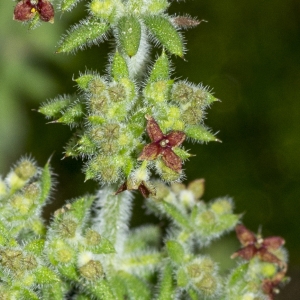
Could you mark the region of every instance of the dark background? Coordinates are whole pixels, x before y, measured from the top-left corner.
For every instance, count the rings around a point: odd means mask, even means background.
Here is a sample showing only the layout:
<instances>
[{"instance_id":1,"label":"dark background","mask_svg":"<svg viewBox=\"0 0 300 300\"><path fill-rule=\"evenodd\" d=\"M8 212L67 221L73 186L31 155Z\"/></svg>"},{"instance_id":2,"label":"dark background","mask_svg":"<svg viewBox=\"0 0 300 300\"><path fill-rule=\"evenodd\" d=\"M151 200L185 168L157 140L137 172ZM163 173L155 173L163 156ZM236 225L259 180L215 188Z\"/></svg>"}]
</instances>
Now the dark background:
<instances>
[{"instance_id":1,"label":"dark background","mask_svg":"<svg viewBox=\"0 0 300 300\"><path fill-rule=\"evenodd\" d=\"M300 299L299 279L300 275L300 154L300 4L299 0L247 1L229 0L223 1L204 0L198 1L174 2L170 13L184 12L208 21L185 33L188 51L184 59L173 58L176 68L175 76L197 83L201 82L214 88L215 96L223 101L215 103L209 111L206 122L224 143L211 143L207 145L185 145L198 155L185 164L188 180L202 177L206 179L206 200L226 195L233 197L237 212L244 213L243 222L255 233L261 225L264 236L279 235L285 237L290 256L290 269L291 283L283 290L278 299ZM83 183L84 177L81 171L82 162L69 159L61 160L64 145L70 135L69 128L61 125L46 125L44 117L31 109L37 109L40 103L57 95L75 92L72 76L89 69L98 70L103 75L111 43L105 43L74 55L54 54L59 36L84 13L84 5L79 5L73 13L57 14L54 25L46 24L33 31L12 20L14 2L6 1L0 7L0 173L4 175L9 171L9 167L24 154L31 154L42 166L53 153L52 164L58 182L54 196L56 200L45 214L47 216L64 201L88 192L93 193L98 186L93 182ZM217 249L226 249L226 242L230 245L233 235ZM136 225L144 221L135 217L132 225ZM141 205L137 204L135 212L139 210Z\"/></svg>"}]
</instances>

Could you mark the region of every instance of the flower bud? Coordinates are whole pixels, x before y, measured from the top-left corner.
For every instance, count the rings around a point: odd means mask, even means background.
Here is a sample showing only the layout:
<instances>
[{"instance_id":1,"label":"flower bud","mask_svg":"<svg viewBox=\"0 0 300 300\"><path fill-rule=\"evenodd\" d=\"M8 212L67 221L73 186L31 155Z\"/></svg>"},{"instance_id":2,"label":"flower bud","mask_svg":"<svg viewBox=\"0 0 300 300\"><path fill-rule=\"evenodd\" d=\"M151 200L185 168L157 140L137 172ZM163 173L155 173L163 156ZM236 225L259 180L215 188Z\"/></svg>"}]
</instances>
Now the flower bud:
<instances>
[{"instance_id":1,"label":"flower bud","mask_svg":"<svg viewBox=\"0 0 300 300\"><path fill-rule=\"evenodd\" d=\"M113 13L115 9L115 5L113 1L111 0L93 0L90 4L90 9L91 13L95 15L97 17L104 19L110 19L110 18Z\"/></svg>"},{"instance_id":2,"label":"flower bud","mask_svg":"<svg viewBox=\"0 0 300 300\"><path fill-rule=\"evenodd\" d=\"M211 208L215 213L219 215L228 214L232 213L233 207L231 199L230 198L226 199L226 198L221 199L223 198L217 200L211 204Z\"/></svg>"},{"instance_id":3,"label":"flower bud","mask_svg":"<svg viewBox=\"0 0 300 300\"><path fill-rule=\"evenodd\" d=\"M102 265L99 261L91 260L89 262L79 268L79 271L81 275L85 278L89 280L96 280L103 276L103 274L104 274Z\"/></svg>"},{"instance_id":4,"label":"flower bud","mask_svg":"<svg viewBox=\"0 0 300 300\"><path fill-rule=\"evenodd\" d=\"M98 245L101 241L101 236L97 231L90 229L88 229L85 235L86 243L91 246L93 246Z\"/></svg>"}]
</instances>

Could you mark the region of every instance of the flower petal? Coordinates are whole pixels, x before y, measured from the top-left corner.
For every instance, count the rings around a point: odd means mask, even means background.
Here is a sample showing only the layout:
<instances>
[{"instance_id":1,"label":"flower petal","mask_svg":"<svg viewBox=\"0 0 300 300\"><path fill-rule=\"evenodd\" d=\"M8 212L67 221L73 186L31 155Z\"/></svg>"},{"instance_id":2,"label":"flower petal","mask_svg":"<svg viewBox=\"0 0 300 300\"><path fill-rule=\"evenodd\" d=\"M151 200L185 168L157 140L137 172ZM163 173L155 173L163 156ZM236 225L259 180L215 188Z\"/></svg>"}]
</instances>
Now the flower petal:
<instances>
[{"instance_id":1,"label":"flower petal","mask_svg":"<svg viewBox=\"0 0 300 300\"><path fill-rule=\"evenodd\" d=\"M165 137L164 136L158 124L154 119L152 116L148 116L148 114L146 117L148 121L147 122L147 132L152 142L156 142L161 140Z\"/></svg>"},{"instance_id":2,"label":"flower petal","mask_svg":"<svg viewBox=\"0 0 300 300\"><path fill-rule=\"evenodd\" d=\"M37 9L40 15L40 19L43 21L53 23L54 21L54 9L52 5L49 1L45 0L39 0L37 5Z\"/></svg>"},{"instance_id":3,"label":"flower petal","mask_svg":"<svg viewBox=\"0 0 300 300\"><path fill-rule=\"evenodd\" d=\"M270 252L265 248L260 248L258 251L258 255L262 261L273 263L276 263L280 265L282 262L279 258Z\"/></svg>"},{"instance_id":4,"label":"flower petal","mask_svg":"<svg viewBox=\"0 0 300 300\"><path fill-rule=\"evenodd\" d=\"M34 7L29 0L25 0L27 1L22 1L18 2L14 10L14 12L13 19L19 21L27 21L33 18L36 12L35 8Z\"/></svg>"},{"instance_id":5,"label":"flower petal","mask_svg":"<svg viewBox=\"0 0 300 300\"><path fill-rule=\"evenodd\" d=\"M157 144L156 143L152 143L150 144L149 144L144 147L142 152L138 159L139 160L152 160L156 159L158 155L160 152L161 147Z\"/></svg>"},{"instance_id":6,"label":"flower petal","mask_svg":"<svg viewBox=\"0 0 300 300\"><path fill-rule=\"evenodd\" d=\"M239 257L237 256L241 257L246 260L249 260L254 257L257 252L258 251L254 245L249 245L241 249L234 253L231 257L232 258Z\"/></svg>"},{"instance_id":7,"label":"flower petal","mask_svg":"<svg viewBox=\"0 0 300 300\"><path fill-rule=\"evenodd\" d=\"M279 248L280 247L285 244L285 240L282 238L278 236L272 236L274 237L269 237L264 239L262 244L263 244L264 248L265 247L269 250L275 250Z\"/></svg>"},{"instance_id":8,"label":"flower petal","mask_svg":"<svg viewBox=\"0 0 300 300\"><path fill-rule=\"evenodd\" d=\"M166 166L175 171L179 173L181 170L182 166L182 162L180 158L173 152L171 148L163 148L163 151L161 152L162 156L162 158Z\"/></svg>"},{"instance_id":9,"label":"flower petal","mask_svg":"<svg viewBox=\"0 0 300 300\"><path fill-rule=\"evenodd\" d=\"M247 246L247 245L255 243L257 239L254 233L249 230L244 226L240 224L238 224L235 229L236 231L237 236L239 240L243 246Z\"/></svg>"},{"instance_id":10,"label":"flower petal","mask_svg":"<svg viewBox=\"0 0 300 300\"><path fill-rule=\"evenodd\" d=\"M169 146L173 147L181 145L183 141L184 141L186 136L183 132L179 131L171 131L170 133L166 135L165 140L166 138L169 142Z\"/></svg>"}]
</instances>

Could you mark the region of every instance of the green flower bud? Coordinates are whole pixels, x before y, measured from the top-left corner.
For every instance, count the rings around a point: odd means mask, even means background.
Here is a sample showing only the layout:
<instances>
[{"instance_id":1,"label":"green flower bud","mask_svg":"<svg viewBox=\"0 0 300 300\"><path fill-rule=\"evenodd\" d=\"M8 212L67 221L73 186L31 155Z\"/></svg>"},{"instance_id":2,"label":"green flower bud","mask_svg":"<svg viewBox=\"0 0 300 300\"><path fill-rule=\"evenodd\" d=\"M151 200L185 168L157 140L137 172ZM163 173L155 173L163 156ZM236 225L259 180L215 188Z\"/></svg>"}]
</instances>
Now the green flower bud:
<instances>
[{"instance_id":1,"label":"green flower bud","mask_svg":"<svg viewBox=\"0 0 300 300\"><path fill-rule=\"evenodd\" d=\"M117 39L118 37L118 42L122 50L130 57L134 56L137 52L138 51L141 39L141 26L139 21L135 16L131 15L127 16L124 16L119 19L118 26L118 32Z\"/></svg>"},{"instance_id":2,"label":"green flower bud","mask_svg":"<svg viewBox=\"0 0 300 300\"><path fill-rule=\"evenodd\" d=\"M205 180L203 179L197 179L189 183L188 187L188 191L189 190L193 193L195 198L198 199L199 199L203 196L205 187Z\"/></svg>"},{"instance_id":3,"label":"green flower bud","mask_svg":"<svg viewBox=\"0 0 300 300\"><path fill-rule=\"evenodd\" d=\"M146 86L144 90L144 94L147 99L155 103L159 102L163 102L168 100L168 96L170 88L170 81L156 81L158 82L151 83Z\"/></svg>"},{"instance_id":4,"label":"green flower bud","mask_svg":"<svg viewBox=\"0 0 300 300\"><path fill-rule=\"evenodd\" d=\"M23 216L28 214L34 203L34 202L32 199L26 198L20 195L15 195L11 200L11 205L17 212L19 214Z\"/></svg>"},{"instance_id":5,"label":"green flower bud","mask_svg":"<svg viewBox=\"0 0 300 300\"><path fill-rule=\"evenodd\" d=\"M108 90L107 89L109 95L109 99L113 102L120 102L125 100L126 99L126 95L124 86L119 83L116 83L118 84L109 87Z\"/></svg>"},{"instance_id":6,"label":"green flower bud","mask_svg":"<svg viewBox=\"0 0 300 300\"><path fill-rule=\"evenodd\" d=\"M115 5L114 1L110 0L93 0L90 4L90 10L92 14L99 18L106 19L108 20L112 18L111 17L115 10Z\"/></svg>"},{"instance_id":7,"label":"green flower bud","mask_svg":"<svg viewBox=\"0 0 300 300\"><path fill-rule=\"evenodd\" d=\"M93 95L100 95L104 93L102 92L105 92L107 88L107 85L105 81L99 76L95 76L90 82L88 86L89 92Z\"/></svg>"},{"instance_id":8,"label":"green flower bud","mask_svg":"<svg viewBox=\"0 0 300 300\"><path fill-rule=\"evenodd\" d=\"M216 277L210 274L205 274L201 279L194 282L193 283L196 288L203 292L207 295L211 295L215 294L218 288L217 280L219 280Z\"/></svg>"},{"instance_id":9,"label":"green flower bud","mask_svg":"<svg viewBox=\"0 0 300 300\"><path fill-rule=\"evenodd\" d=\"M28 159L23 159L17 166L13 171L15 175L19 178L24 181L26 181L35 175L37 171L37 167L36 167L35 163Z\"/></svg>"},{"instance_id":10,"label":"green flower bud","mask_svg":"<svg viewBox=\"0 0 300 300\"><path fill-rule=\"evenodd\" d=\"M92 94L89 100L89 106L91 115L92 114L100 114L105 115L107 112L109 106L108 104L109 100L108 95L103 93L103 94L98 95L96 94Z\"/></svg>"},{"instance_id":11,"label":"green flower bud","mask_svg":"<svg viewBox=\"0 0 300 300\"><path fill-rule=\"evenodd\" d=\"M68 263L73 261L73 260L76 256L76 254L72 247L70 246L62 240L58 239L56 239L51 241L51 242L47 248L48 252L48 257L53 266L54 265L59 265L59 263Z\"/></svg>"},{"instance_id":12,"label":"green flower bud","mask_svg":"<svg viewBox=\"0 0 300 300\"><path fill-rule=\"evenodd\" d=\"M80 275L89 280L96 280L102 277L104 273L102 265L99 261L91 260L89 262L79 268Z\"/></svg>"},{"instance_id":13,"label":"green flower bud","mask_svg":"<svg viewBox=\"0 0 300 300\"><path fill-rule=\"evenodd\" d=\"M24 258L23 254L21 250L9 249L2 249L1 251L0 249L0 254L1 260L0 258L0 263L3 267L7 268L12 271L15 272L23 270L23 258Z\"/></svg>"},{"instance_id":14,"label":"green flower bud","mask_svg":"<svg viewBox=\"0 0 300 300\"><path fill-rule=\"evenodd\" d=\"M212 211L219 215L228 214L232 213L233 207L231 199L221 198L222 199L217 199L216 201L212 203L210 207Z\"/></svg>"},{"instance_id":15,"label":"green flower bud","mask_svg":"<svg viewBox=\"0 0 300 300\"><path fill-rule=\"evenodd\" d=\"M193 94L193 89L189 84L185 82L180 81L176 83L175 83L172 90L172 99L177 102L180 103L184 104L189 102Z\"/></svg>"},{"instance_id":16,"label":"green flower bud","mask_svg":"<svg viewBox=\"0 0 300 300\"><path fill-rule=\"evenodd\" d=\"M75 221L71 219L65 218L58 224L58 228L57 230L59 235L64 238L71 238L75 237L76 232L78 225Z\"/></svg>"},{"instance_id":17,"label":"green flower bud","mask_svg":"<svg viewBox=\"0 0 300 300\"><path fill-rule=\"evenodd\" d=\"M92 245L90 246L98 245L101 241L101 236L97 231L90 229L88 229L85 235L85 237L87 245Z\"/></svg>"}]
</instances>

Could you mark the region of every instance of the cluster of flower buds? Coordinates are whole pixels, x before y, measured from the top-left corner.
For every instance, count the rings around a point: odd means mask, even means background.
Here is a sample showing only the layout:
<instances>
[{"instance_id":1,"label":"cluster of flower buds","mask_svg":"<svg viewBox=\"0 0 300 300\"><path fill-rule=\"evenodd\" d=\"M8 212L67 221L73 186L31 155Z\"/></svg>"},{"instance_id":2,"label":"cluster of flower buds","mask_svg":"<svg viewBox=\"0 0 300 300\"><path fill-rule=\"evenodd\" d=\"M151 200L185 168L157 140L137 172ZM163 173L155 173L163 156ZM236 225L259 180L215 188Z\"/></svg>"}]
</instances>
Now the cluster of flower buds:
<instances>
[{"instance_id":1,"label":"cluster of flower buds","mask_svg":"<svg viewBox=\"0 0 300 300\"><path fill-rule=\"evenodd\" d=\"M36 17L42 21L52 23L54 22L54 9L50 1L46 0L22 0L17 3L17 4L14 10L14 14L13 16L14 20L21 21L23 22L32 20Z\"/></svg>"},{"instance_id":2,"label":"cluster of flower buds","mask_svg":"<svg viewBox=\"0 0 300 300\"><path fill-rule=\"evenodd\" d=\"M179 229L176 239L183 243L195 243L200 246L208 245L213 240L219 237L233 228L239 220L240 216L233 213L233 204L231 199L226 197L216 199L208 203L201 200L204 190L204 179L199 179L192 182L186 187L183 184L177 183L172 184L170 188L163 184L158 182L155 184L156 192L156 196L148 200L148 206L155 212L162 213L172 219Z\"/></svg>"},{"instance_id":3,"label":"cluster of flower buds","mask_svg":"<svg viewBox=\"0 0 300 300\"><path fill-rule=\"evenodd\" d=\"M232 258L240 257L248 262L241 265L232 273L231 280L235 279L233 284L229 281L229 290L232 294L241 295L252 295L252 298L248 297L247 299L265 299L264 295L269 300L273 300L275 295L279 292L278 287L287 281L288 279L285 275L287 271L287 256L286 251L283 246L285 242L284 239L278 236L263 238L260 234L256 235L244 226L240 224L236 226L236 233L238 238L242 245L242 248L233 254Z\"/></svg>"},{"instance_id":4,"label":"cluster of flower buds","mask_svg":"<svg viewBox=\"0 0 300 300\"><path fill-rule=\"evenodd\" d=\"M180 147L186 138L200 142L217 141L214 135L207 130L203 123L203 115L207 107L216 100L209 91L201 86L194 86L186 82L174 82L170 78L169 61L165 52L155 61L142 93L138 93L138 87L130 77L126 61L120 53L116 52L111 62L112 80L94 73L87 73L80 76L76 81L80 90L80 97L74 101L67 97L60 97L43 105L38 111L49 117L54 118L56 123L62 123L78 128L74 136L69 142L66 148L66 156L80 156L87 159L85 169L86 179L96 179L103 183L118 183L117 193L126 190L140 190L145 197L156 193L149 181L151 167L155 168L160 177L167 182L175 181L183 177L182 165L184 160L188 159L192 155ZM147 135L143 136L146 130Z\"/></svg>"}]
</instances>

